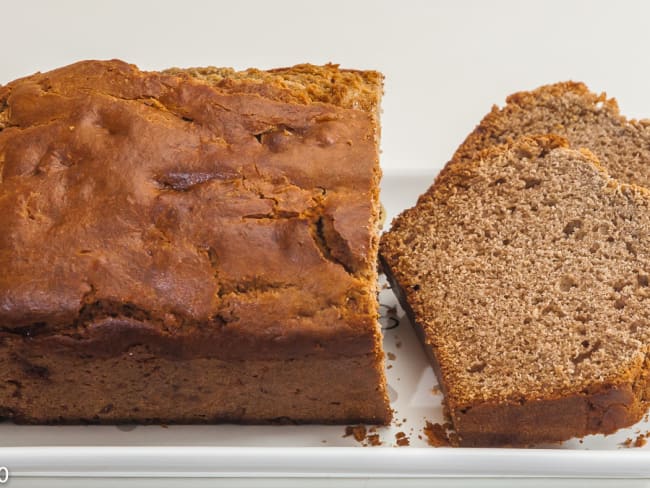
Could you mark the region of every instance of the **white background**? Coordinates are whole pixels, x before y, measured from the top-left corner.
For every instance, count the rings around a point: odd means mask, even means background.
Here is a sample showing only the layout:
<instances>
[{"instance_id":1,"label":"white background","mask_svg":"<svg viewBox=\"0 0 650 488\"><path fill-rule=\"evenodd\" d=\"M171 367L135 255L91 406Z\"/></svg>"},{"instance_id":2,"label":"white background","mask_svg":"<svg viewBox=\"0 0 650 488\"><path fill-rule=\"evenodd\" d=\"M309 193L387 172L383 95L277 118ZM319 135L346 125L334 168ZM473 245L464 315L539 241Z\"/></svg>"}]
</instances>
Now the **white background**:
<instances>
[{"instance_id":1,"label":"white background","mask_svg":"<svg viewBox=\"0 0 650 488\"><path fill-rule=\"evenodd\" d=\"M282 0L208 1L186 0L131 1L119 0L97 2L76 0L42 1L1 1L3 47L0 54L0 83L82 59L122 58L145 69L207 65L270 68L304 62L336 62L346 67L381 70L386 76L383 124L383 166L386 173L415 172L433 175L494 103L501 104L509 93L557 81L571 79L584 81L595 91L605 91L618 99L623 113L637 118L650 117L650 2L557 0L529 1L500 0L420 1L374 1L328 0L316 2Z\"/></svg>"}]
</instances>

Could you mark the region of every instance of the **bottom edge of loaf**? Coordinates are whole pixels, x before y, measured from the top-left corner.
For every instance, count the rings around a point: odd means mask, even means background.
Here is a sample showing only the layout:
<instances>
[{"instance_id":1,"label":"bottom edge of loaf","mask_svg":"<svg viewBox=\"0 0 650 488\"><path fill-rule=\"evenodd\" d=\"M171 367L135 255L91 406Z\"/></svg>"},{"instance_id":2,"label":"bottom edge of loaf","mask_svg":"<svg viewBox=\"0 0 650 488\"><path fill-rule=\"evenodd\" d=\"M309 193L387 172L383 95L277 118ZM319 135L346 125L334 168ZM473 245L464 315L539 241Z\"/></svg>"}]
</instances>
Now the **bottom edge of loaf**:
<instances>
[{"instance_id":1,"label":"bottom edge of loaf","mask_svg":"<svg viewBox=\"0 0 650 488\"><path fill-rule=\"evenodd\" d=\"M219 416L211 418L200 419L188 418L136 418L132 417L114 418L109 420L98 418L75 418L53 417L41 418L25 417L20 414L9 413L0 416L0 422L9 422L18 425L112 425L116 426L159 425L163 426L180 425L218 425L222 424L241 425L340 425L355 424L386 425L391 422L384 417L312 418L293 418L289 416L273 418L242 418Z\"/></svg>"}]
</instances>

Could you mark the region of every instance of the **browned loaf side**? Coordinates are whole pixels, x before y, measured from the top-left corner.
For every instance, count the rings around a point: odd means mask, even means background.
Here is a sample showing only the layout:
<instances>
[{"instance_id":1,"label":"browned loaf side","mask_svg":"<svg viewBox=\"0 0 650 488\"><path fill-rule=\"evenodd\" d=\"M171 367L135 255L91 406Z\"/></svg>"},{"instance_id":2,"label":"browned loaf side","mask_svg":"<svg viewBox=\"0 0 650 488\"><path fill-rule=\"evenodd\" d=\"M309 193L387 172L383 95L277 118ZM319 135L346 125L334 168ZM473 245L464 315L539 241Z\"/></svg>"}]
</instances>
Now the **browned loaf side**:
<instances>
[{"instance_id":1,"label":"browned loaf side","mask_svg":"<svg viewBox=\"0 0 650 488\"><path fill-rule=\"evenodd\" d=\"M509 146L494 147L478 154L473 161L449 167L415 206L394 220L392 230L381 238L381 257L388 276L433 358L461 446L524 445L558 441L594 433L609 433L638 421L647 410L650 390L648 350L650 327L650 197L646 189L612 180L589 151L569 149L566 141L553 135L534 138L522 137Z\"/></svg>"},{"instance_id":2,"label":"browned loaf side","mask_svg":"<svg viewBox=\"0 0 650 488\"><path fill-rule=\"evenodd\" d=\"M20 422L251 422L387 423L391 415L386 393L376 295L376 263L379 212L378 107L383 85L380 73L341 70L336 66L303 65L270 72L216 69L146 73L120 61L85 61L46 73L29 76L0 87L0 381L0 415Z\"/></svg>"}]
</instances>

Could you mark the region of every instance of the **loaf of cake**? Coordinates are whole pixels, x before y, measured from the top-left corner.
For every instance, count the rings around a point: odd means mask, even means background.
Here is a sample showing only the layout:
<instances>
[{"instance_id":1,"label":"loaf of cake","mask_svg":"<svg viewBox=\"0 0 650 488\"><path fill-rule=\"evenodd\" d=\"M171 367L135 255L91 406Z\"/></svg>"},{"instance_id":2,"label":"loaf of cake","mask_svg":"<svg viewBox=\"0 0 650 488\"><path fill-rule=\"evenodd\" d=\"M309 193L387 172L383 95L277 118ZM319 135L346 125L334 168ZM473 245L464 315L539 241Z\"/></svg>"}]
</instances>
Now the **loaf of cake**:
<instances>
[{"instance_id":1,"label":"loaf of cake","mask_svg":"<svg viewBox=\"0 0 650 488\"><path fill-rule=\"evenodd\" d=\"M37 74L0 86L0 417L26 423L192 423L215 422L258 423L387 423L391 415L386 393L376 291L379 207L378 114L383 78L378 72L342 70L335 66L302 65L275 71L208 69L144 72L121 61L85 61L42 74Z\"/></svg>"},{"instance_id":2,"label":"loaf of cake","mask_svg":"<svg viewBox=\"0 0 650 488\"><path fill-rule=\"evenodd\" d=\"M550 135L533 137L523 136L508 144L493 146L446 168L414 208L405 211L393 223L391 231L382 237L380 256L389 279L429 353L445 396L445 402L461 446L533 445L597 433L609 433L640 420L650 401L650 361L647 357L650 326L650 191L640 187L621 183L610 177L590 151L570 149L566 139Z\"/></svg>"}]
</instances>

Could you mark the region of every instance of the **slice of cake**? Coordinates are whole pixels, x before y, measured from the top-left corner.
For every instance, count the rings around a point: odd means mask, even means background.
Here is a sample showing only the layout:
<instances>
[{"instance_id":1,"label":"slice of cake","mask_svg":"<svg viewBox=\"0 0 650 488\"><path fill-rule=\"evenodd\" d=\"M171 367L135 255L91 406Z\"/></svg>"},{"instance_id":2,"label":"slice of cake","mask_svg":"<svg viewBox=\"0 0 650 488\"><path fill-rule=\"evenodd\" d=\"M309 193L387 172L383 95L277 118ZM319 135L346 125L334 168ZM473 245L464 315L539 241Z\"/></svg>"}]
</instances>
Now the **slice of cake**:
<instances>
[{"instance_id":1,"label":"slice of cake","mask_svg":"<svg viewBox=\"0 0 650 488\"><path fill-rule=\"evenodd\" d=\"M14 81L0 89L0 415L21 422L243 422L387 423L391 415L386 395L380 330L377 322L376 263L379 218L378 107L382 89L381 74L307 65L269 72L216 69L146 73L120 61L88 61Z\"/></svg>"},{"instance_id":2,"label":"slice of cake","mask_svg":"<svg viewBox=\"0 0 650 488\"><path fill-rule=\"evenodd\" d=\"M595 154L611 176L622 182L635 184L650 188L650 120L629 120L620 114L616 100L607 98L605 94L592 93L583 83L563 82L544 86L532 91L516 93L508 97L506 105L502 108L494 106L454 154L452 165L474 159L476 152L497 144L511 142L522 135L555 134L566 138L573 148L587 148Z\"/></svg>"},{"instance_id":3,"label":"slice of cake","mask_svg":"<svg viewBox=\"0 0 650 488\"><path fill-rule=\"evenodd\" d=\"M462 446L525 445L563 440L592 433L609 433L638 421L647 410L650 391L648 348L650 333L650 195L646 189L612 180L589 151L569 149L566 141L553 135L533 138L523 137L506 146L498 146L467 156L462 164L450 164L416 205L395 219L391 231L383 236L380 251L385 271L431 356L445 395L445 401Z\"/></svg>"}]
</instances>

